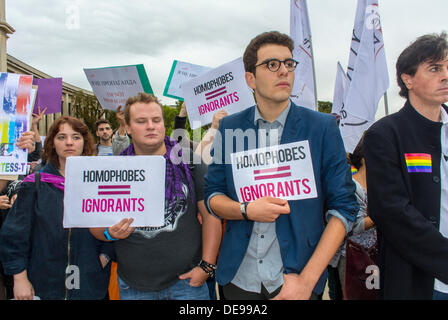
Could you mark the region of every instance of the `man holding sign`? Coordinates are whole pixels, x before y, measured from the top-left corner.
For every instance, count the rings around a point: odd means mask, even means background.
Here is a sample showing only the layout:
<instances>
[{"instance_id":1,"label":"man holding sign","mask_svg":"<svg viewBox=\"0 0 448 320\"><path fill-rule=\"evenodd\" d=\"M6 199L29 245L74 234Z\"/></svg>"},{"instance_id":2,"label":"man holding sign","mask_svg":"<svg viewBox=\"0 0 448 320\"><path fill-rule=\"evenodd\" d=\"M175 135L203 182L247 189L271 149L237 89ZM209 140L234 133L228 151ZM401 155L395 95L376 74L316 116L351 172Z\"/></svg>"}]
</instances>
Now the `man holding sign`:
<instances>
[{"instance_id":1,"label":"man holding sign","mask_svg":"<svg viewBox=\"0 0 448 320\"><path fill-rule=\"evenodd\" d=\"M296 105L289 100L294 81L294 71L298 62L292 59L293 42L287 35L269 31L258 36L251 41L243 56L246 82L254 90L257 105L222 119L219 127L220 139L215 138L213 163L209 165L206 181L206 204L211 212L227 220L226 229L218 261L217 282L224 287L224 294L227 299L316 299L323 291L326 279L326 267L355 220L358 210L353 184L342 140L333 116L322 114Z\"/></svg>"},{"instance_id":2,"label":"man holding sign","mask_svg":"<svg viewBox=\"0 0 448 320\"><path fill-rule=\"evenodd\" d=\"M119 223L109 228L92 228L91 232L100 240L115 241L118 269L118 281L121 300L152 300L169 299L178 300L191 299L209 300L209 294L205 281L209 276L214 274L216 260L221 237L221 222L207 213L203 201L203 176L205 172L205 165L189 165L182 162L181 145L165 136L165 129L162 106L154 95L142 93L127 100L124 112L127 132L132 135L133 143L120 154L126 156L156 155L164 156L166 162L165 181L157 182L165 186L165 200L164 225L160 227L131 227L133 219L124 219ZM202 229L197 216L199 210L202 217Z\"/></svg>"}]
</instances>

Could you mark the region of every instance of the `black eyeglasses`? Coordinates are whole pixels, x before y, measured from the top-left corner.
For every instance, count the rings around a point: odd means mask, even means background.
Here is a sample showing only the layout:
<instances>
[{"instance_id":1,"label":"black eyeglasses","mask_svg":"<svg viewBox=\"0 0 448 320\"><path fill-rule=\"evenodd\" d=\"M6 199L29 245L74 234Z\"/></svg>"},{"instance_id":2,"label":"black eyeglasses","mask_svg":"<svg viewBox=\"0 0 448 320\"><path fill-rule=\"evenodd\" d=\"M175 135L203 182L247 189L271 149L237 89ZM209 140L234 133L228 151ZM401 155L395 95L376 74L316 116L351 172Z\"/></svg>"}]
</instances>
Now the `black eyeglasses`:
<instances>
[{"instance_id":1,"label":"black eyeglasses","mask_svg":"<svg viewBox=\"0 0 448 320\"><path fill-rule=\"evenodd\" d=\"M286 59L282 61L278 59L272 58L271 58L259 64L254 67L255 68L264 64L266 64L268 69L272 72L277 72L279 69L282 63L284 64L288 72L294 71L299 62L291 58Z\"/></svg>"}]
</instances>

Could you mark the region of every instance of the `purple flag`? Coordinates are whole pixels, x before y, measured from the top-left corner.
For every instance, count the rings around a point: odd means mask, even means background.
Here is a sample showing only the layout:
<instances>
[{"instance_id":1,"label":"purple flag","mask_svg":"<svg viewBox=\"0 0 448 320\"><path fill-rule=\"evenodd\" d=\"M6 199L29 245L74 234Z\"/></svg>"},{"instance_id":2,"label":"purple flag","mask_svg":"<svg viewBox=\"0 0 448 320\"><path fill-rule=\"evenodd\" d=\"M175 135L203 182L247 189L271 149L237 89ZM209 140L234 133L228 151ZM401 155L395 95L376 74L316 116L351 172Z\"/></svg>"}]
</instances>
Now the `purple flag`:
<instances>
[{"instance_id":1,"label":"purple flag","mask_svg":"<svg viewBox=\"0 0 448 320\"><path fill-rule=\"evenodd\" d=\"M34 106L33 113L37 113L38 107L42 110L42 109L47 108L45 114L51 114L61 112L62 96L62 78L57 78L39 79L33 78L33 85L38 85L37 95Z\"/></svg>"}]
</instances>

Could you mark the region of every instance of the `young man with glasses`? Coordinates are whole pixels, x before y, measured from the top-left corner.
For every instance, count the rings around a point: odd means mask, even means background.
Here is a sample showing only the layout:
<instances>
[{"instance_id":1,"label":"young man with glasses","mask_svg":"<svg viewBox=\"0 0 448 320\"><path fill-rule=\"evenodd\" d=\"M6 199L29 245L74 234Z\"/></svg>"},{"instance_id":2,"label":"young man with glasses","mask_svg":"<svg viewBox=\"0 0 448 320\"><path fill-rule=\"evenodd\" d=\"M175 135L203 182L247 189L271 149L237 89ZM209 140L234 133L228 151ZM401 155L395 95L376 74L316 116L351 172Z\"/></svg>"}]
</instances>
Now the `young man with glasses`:
<instances>
[{"instance_id":1,"label":"young man with glasses","mask_svg":"<svg viewBox=\"0 0 448 320\"><path fill-rule=\"evenodd\" d=\"M223 287L225 299L317 299L323 292L326 280L326 268L356 218L358 207L354 193L355 188L346 159L345 149L334 117L309 110L294 104L289 100L294 80L294 72L297 62L292 58L293 42L287 35L276 32L267 32L258 36L251 41L243 56L246 72L246 82L254 90L257 105L222 119L218 128L222 138L214 141L214 157L206 176L206 204L210 212L226 220L226 229L218 260L217 281ZM289 201L274 197L262 197L250 202L240 203L235 189L229 154L248 150L250 143L238 143L239 139L244 139L251 135L233 136L237 143L228 150L228 132L244 132L254 131L257 148L308 141L318 196L310 199Z\"/></svg>"}]
</instances>

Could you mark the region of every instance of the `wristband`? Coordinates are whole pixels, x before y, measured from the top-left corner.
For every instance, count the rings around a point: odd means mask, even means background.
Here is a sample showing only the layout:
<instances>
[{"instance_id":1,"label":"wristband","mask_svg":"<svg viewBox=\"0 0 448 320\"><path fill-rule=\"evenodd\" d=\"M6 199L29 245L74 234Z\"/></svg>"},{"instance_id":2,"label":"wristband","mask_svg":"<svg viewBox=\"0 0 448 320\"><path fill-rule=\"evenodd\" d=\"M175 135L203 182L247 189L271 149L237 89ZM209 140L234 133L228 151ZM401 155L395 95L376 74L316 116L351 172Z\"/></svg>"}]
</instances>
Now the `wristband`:
<instances>
[{"instance_id":1,"label":"wristband","mask_svg":"<svg viewBox=\"0 0 448 320\"><path fill-rule=\"evenodd\" d=\"M107 240L112 241L116 241L120 239L118 239L112 238L109 233L108 230L108 228L106 227L104 232L103 234L106 239Z\"/></svg>"},{"instance_id":2,"label":"wristband","mask_svg":"<svg viewBox=\"0 0 448 320\"><path fill-rule=\"evenodd\" d=\"M249 219L247 215L247 207L249 202L244 202L242 203L241 203L240 207L241 213L244 219L244 220L248 221Z\"/></svg>"},{"instance_id":3,"label":"wristband","mask_svg":"<svg viewBox=\"0 0 448 320\"><path fill-rule=\"evenodd\" d=\"M202 259L198 265L203 271L211 277L213 277L215 273L216 267L216 265L211 264L203 260Z\"/></svg>"}]
</instances>

